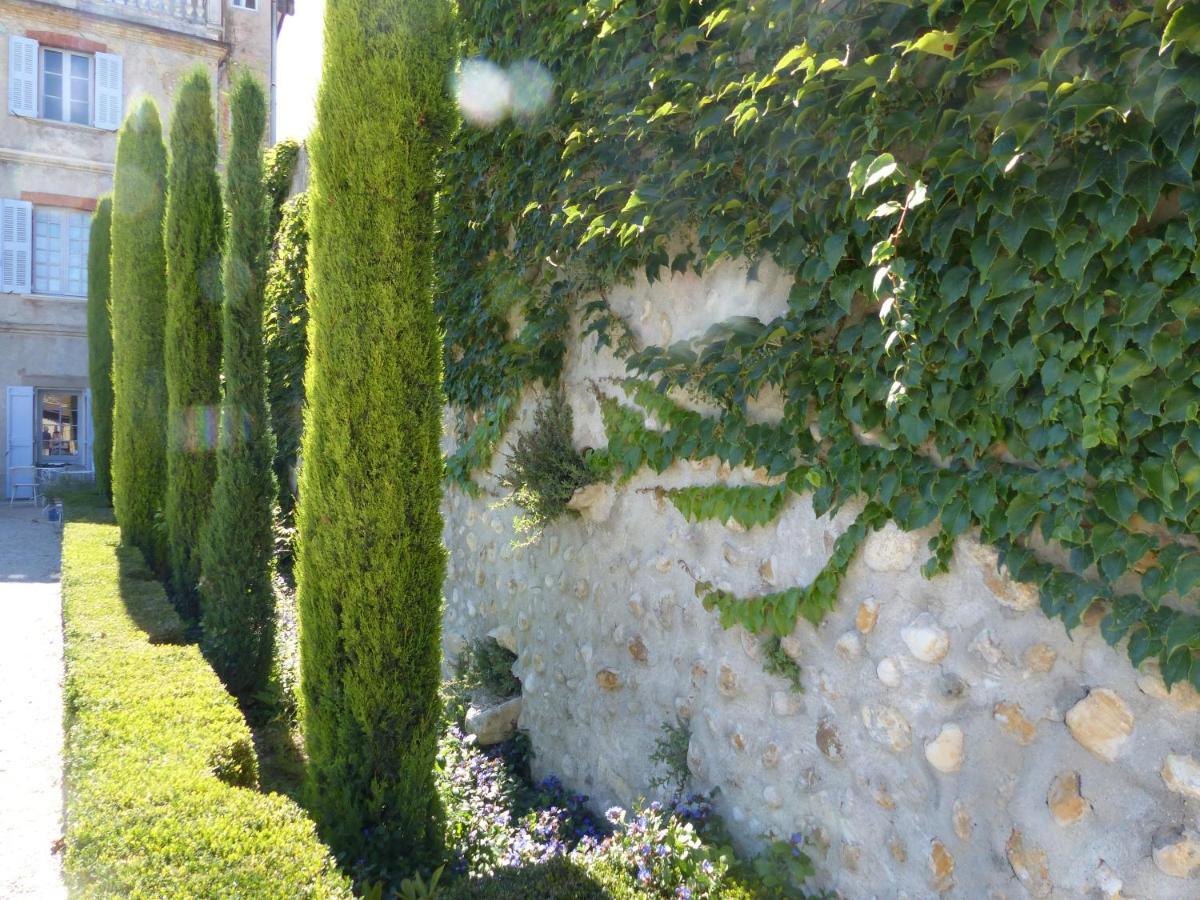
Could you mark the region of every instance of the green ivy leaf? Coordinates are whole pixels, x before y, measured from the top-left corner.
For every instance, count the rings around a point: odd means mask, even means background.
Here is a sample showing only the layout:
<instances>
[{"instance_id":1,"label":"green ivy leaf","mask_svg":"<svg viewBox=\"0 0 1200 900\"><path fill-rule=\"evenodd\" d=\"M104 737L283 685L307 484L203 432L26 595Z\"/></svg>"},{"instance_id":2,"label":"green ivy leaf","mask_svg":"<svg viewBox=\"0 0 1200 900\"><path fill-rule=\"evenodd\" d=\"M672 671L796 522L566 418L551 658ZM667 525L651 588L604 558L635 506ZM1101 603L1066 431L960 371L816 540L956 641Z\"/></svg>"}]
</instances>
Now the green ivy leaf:
<instances>
[{"instance_id":1,"label":"green ivy leaf","mask_svg":"<svg viewBox=\"0 0 1200 900\"><path fill-rule=\"evenodd\" d=\"M903 53L918 52L936 55L948 59L955 59L958 40L956 33L938 30L932 30L922 35L914 41L908 43Z\"/></svg>"}]
</instances>

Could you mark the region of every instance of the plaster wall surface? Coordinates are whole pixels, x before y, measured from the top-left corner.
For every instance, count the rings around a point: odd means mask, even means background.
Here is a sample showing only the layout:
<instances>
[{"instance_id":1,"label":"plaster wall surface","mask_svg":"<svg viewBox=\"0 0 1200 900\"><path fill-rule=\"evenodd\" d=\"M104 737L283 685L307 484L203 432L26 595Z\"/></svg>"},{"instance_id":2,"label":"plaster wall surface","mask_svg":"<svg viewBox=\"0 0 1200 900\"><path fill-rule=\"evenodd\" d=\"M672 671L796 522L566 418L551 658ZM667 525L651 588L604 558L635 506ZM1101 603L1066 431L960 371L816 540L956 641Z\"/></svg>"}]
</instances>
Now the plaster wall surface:
<instances>
[{"instance_id":1,"label":"plaster wall surface","mask_svg":"<svg viewBox=\"0 0 1200 900\"><path fill-rule=\"evenodd\" d=\"M749 529L688 521L654 488L764 482L766 474L705 461L678 463L660 476L645 469L578 515L557 520L532 546L516 547L512 507L497 507L506 448L529 423L538 398L530 395L475 499L451 488L443 505L449 554L445 638L448 657L489 634L514 649L525 698L520 724L532 737L538 767L590 796L598 808L653 796L649 781L661 772L650 759L664 723L688 728L691 790L717 790L717 808L748 850L770 835L808 834L822 883L850 897L1091 897L1196 898L1200 890L1200 697L1188 686L1167 693L1152 664L1135 672L1122 649L1106 646L1094 616L1070 635L1040 612L1036 592L998 571L996 553L970 536L959 540L950 573L928 580L920 572L932 531L909 534L890 526L870 536L848 570L836 609L818 629L802 622L783 644L803 669L803 693L764 671L761 641L738 627L727 631L695 596L695 577L747 596L810 583L858 508L817 518L807 497L792 497L776 521ZM705 273L615 289L607 299L644 343L663 344L700 335L710 325L740 314L767 320L785 310L790 280L774 266L725 263ZM563 377L580 447L605 444L596 392L619 398L623 364L575 333ZM782 413L777 399L758 403L764 419Z\"/></svg>"}]
</instances>

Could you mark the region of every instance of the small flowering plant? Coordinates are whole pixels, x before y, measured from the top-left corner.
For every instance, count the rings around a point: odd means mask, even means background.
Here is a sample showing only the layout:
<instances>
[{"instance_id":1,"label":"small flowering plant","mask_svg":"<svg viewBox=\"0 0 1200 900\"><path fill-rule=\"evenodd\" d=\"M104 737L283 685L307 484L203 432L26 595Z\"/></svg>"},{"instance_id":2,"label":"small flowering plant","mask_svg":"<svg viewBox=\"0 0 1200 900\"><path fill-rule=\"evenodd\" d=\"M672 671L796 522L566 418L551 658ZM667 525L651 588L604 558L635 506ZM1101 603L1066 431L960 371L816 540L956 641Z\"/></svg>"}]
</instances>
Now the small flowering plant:
<instances>
[{"instance_id":1,"label":"small flowering plant","mask_svg":"<svg viewBox=\"0 0 1200 900\"><path fill-rule=\"evenodd\" d=\"M638 885L651 897L702 899L717 897L730 864L725 855L711 851L701 839L692 820L674 810L665 809L660 803L654 802L630 815L617 806L607 811L606 817L615 832L587 853L616 863L633 872Z\"/></svg>"},{"instance_id":2,"label":"small flowering plant","mask_svg":"<svg viewBox=\"0 0 1200 900\"><path fill-rule=\"evenodd\" d=\"M548 778L531 787L515 776L506 763L500 750L480 748L457 727L450 726L439 747L437 782L445 813L445 840L453 855L451 868L455 873L477 876L488 875L503 867L517 867L547 862L554 857L567 855L583 841L596 842L601 835L586 806L587 796L568 793L556 778Z\"/></svg>"},{"instance_id":3,"label":"small flowering plant","mask_svg":"<svg viewBox=\"0 0 1200 900\"><path fill-rule=\"evenodd\" d=\"M791 898L803 898L809 896L804 890L804 883L815 874L815 868L811 859L804 850L804 834L794 833L786 840L777 840L771 843L763 853L754 860L754 870L763 887L773 892L775 896Z\"/></svg>"}]
</instances>

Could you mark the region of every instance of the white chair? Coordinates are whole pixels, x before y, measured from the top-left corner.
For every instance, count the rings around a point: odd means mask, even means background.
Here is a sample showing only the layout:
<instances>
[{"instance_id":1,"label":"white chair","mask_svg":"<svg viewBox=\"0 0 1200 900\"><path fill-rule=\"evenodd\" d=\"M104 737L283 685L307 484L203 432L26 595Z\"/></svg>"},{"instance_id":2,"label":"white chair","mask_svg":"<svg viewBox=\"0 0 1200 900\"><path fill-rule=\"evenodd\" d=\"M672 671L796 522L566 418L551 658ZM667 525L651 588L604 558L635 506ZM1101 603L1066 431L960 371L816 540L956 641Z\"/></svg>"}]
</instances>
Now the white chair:
<instances>
[{"instance_id":1,"label":"white chair","mask_svg":"<svg viewBox=\"0 0 1200 900\"><path fill-rule=\"evenodd\" d=\"M23 501L30 500L40 509L43 499L37 466L14 466L9 469L10 508L19 499ZM29 497L17 497L23 491L28 491Z\"/></svg>"}]
</instances>

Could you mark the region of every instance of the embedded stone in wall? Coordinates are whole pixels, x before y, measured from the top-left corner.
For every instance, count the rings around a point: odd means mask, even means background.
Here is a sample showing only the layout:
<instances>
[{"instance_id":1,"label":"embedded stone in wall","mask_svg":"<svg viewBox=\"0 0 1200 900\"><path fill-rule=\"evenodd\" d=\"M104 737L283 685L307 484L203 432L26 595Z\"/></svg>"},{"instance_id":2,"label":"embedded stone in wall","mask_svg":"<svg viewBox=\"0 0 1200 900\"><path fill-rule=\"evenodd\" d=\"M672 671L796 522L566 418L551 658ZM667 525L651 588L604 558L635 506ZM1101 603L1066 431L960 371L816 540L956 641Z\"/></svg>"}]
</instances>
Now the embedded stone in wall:
<instances>
[{"instance_id":1,"label":"embedded stone in wall","mask_svg":"<svg viewBox=\"0 0 1200 900\"><path fill-rule=\"evenodd\" d=\"M1042 898L1050 896L1053 888L1049 875L1047 857L1045 851L1037 847L1027 846L1020 830L1013 829L1006 844L1006 855L1015 875L1033 897Z\"/></svg>"},{"instance_id":2,"label":"embedded stone in wall","mask_svg":"<svg viewBox=\"0 0 1200 900\"><path fill-rule=\"evenodd\" d=\"M894 810L896 807L895 799L885 785L880 785L875 789L874 796L875 801L880 808L887 810Z\"/></svg>"},{"instance_id":3,"label":"embedded stone in wall","mask_svg":"<svg viewBox=\"0 0 1200 900\"><path fill-rule=\"evenodd\" d=\"M941 730L938 736L933 740L926 743L924 750L926 759L934 768L943 773L948 774L960 771L964 757L964 735L962 730L957 724L946 724Z\"/></svg>"},{"instance_id":4,"label":"embedded stone in wall","mask_svg":"<svg viewBox=\"0 0 1200 900\"><path fill-rule=\"evenodd\" d=\"M520 696L494 706L485 708L469 707L465 719L465 728L468 734L474 735L478 744L484 746L500 743L512 737L515 733L523 702Z\"/></svg>"},{"instance_id":5,"label":"embedded stone in wall","mask_svg":"<svg viewBox=\"0 0 1200 900\"><path fill-rule=\"evenodd\" d=\"M867 538L863 550L863 559L870 568L877 572L901 572L912 566L917 552L917 542L914 536L899 529L894 522L890 522L881 529L874 532Z\"/></svg>"},{"instance_id":6,"label":"embedded stone in wall","mask_svg":"<svg viewBox=\"0 0 1200 900\"><path fill-rule=\"evenodd\" d=\"M953 875L955 867L954 857L941 841L935 839L931 844L929 863L931 875L931 887L939 893L948 892L954 885Z\"/></svg>"},{"instance_id":7,"label":"embedded stone in wall","mask_svg":"<svg viewBox=\"0 0 1200 900\"><path fill-rule=\"evenodd\" d=\"M783 799L780 793L776 787L772 785L767 785L763 790L761 795L764 803L769 809L776 810L782 807L783 803Z\"/></svg>"},{"instance_id":8,"label":"embedded stone in wall","mask_svg":"<svg viewBox=\"0 0 1200 900\"><path fill-rule=\"evenodd\" d=\"M615 499L615 492L612 486L606 482L599 482L577 489L568 502L567 507L578 512L587 520L598 523L605 522L610 516Z\"/></svg>"},{"instance_id":9,"label":"embedded stone in wall","mask_svg":"<svg viewBox=\"0 0 1200 900\"><path fill-rule=\"evenodd\" d=\"M780 748L776 743L772 742L767 744L762 753L761 760L763 767L769 769L775 768L778 765L780 757Z\"/></svg>"},{"instance_id":10,"label":"embedded stone in wall","mask_svg":"<svg viewBox=\"0 0 1200 900\"><path fill-rule=\"evenodd\" d=\"M1161 771L1161 775L1164 782L1171 791L1195 799L1200 799L1200 760L1191 755L1169 754L1165 758Z\"/></svg>"},{"instance_id":11,"label":"embedded stone in wall","mask_svg":"<svg viewBox=\"0 0 1200 900\"><path fill-rule=\"evenodd\" d=\"M839 734L833 723L827 718L823 718L819 721L816 733L816 743L821 752L831 761L837 763L841 763L845 760L843 745Z\"/></svg>"},{"instance_id":12,"label":"embedded stone in wall","mask_svg":"<svg viewBox=\"0 0 1200 900\"><path fill-rule=\"evenodd\" d=\"M1151 659L1144 663L1137 681L1138 688L1147 695L1168 701L1181 710L1191 712L1200 711L1200 694L1190 682L1180 682L1175 684L1168 690L1161 676L1158 659Z\"/></svg>"},{"instance_id":13,"label":"embedded stone in wall","mask_svg":"<svg viewBox=\"0 0 1200 900\"><path fill-rule=\"evenodd\" d=\"M911 654L919 660L932 664L937 663L944 659L949 649L949 634L939 626L934 618L927 613L923 613L901 631L901 637Z\"/></svg>"},{"instance_id":14,"label":"embedded stone in wall","mask_svg":"<svg viewBox=\"0 0 1200 900\"><path fill-rule=\"evenodd\" d=\"M1024 662L1028 674L1044 674L1050 672L1057 658L1057 652L1047 644L1037 643L1029 647L1024 654Z\"/></svg>"},{"instance_id":15,"label":"embedded stone in wall","mask_svg":"<svg viewBox=\"0 0 1200 900\"><path fill-rule=\"evenodd\" d=\"M856 632L847 632L839 638L835 645L835 650L842 659L846 661L852 661L858 658L861 652L861 642Z\"/></svg>"},{"instance_id":16,"label":"embedded stone in wall","mask_svg":"<svg viewBox=\"0 0 1200 900\"><path fill-rule=\"evenodd\" d=\"M879 610L878 602L872 597L868 597L859 604L856 614L855 625L858 631L863 634L869 634L874 628L878 620Z\"/></svg>"},{"instance_id":17,"label":"embedded stone in wall","mask_svg":"<svg viewBox=\"0 0 1200 900\"><path fill-rule=\"evenodd\" d=\"M1058 774L1052 783L1047 798L1047 805L1057 823L1064 826L1072 824L1078 821L1091 810L1091 806L1080 792L1080 775L1072 770Z\"/></svg>"},{"instance_id":18,"label":"embedded stone in wall","mask_svg":"<svg viewBox=\"0 0 1200 900\"><path fill-rule=\"evenodd\" d=\"M898 687L901 681L901 673L900 668L895 659L891 657L886 657L879 662L876 670L877 676L882 683L888 687L893 688Z\"/></svg>"},{"instance_id":19,"label":"embedded stone in wall","mask_svg":"<svg viewBox=\"0 0 1200 900\"><path fill-rule=\"evenodd\" d=\"M736 672L728 664L724 664L719 668L718 679L718 687L721 694L730 699L738 694L738 677Z\"/></svg>"},{"instance_id":20,"label":"embedded stone in wall","mask_svg":"<svg viewBox=\"0 0 1200 900\"><path fill-rule=\"evenodd\" d=\"M1164 874L1177 878L1191 878L1196 869L1200 866L1200 835L1189 829L1173 829L1165 827L1155 833L1152 842L1152 857L1155 864Z\"/></svg>"},{"instance_id":21,"label":"embedded stone in wall","mask_svg":"<svg viewBox=\"0 0 1200 900\"><path fill-rule=\"evenodd\" d=\"M1014 581L1010 576L1006 567L1000 567L998 549L975 540L969 540L964 542L970 556L980 567L985 585L1001 605L1016 611L1026 611L1040 605L1040 591L1035 585Z\"/></svg>"},{"instance_id":22,"label":"embedded stone in wall","mask_svg":"<svg viewBox=\"0 0 1200 900\"><path fill-rule=\"evenodd\" d=\"M598 671L596 675L596 681L599 687L608 691L613 691L619 689L622 684L621 676L616 670L609 668L605 668Z\"/></svg>"},{"instance_id":23,"label":"embedded stone in wall","mask_svg":"<svg viewBox=\"0 0 1200 900\"><path fill-rule=\"evenodd\" d=\"M1018 704L1007 702L998 702L993 709L993 718L1001 724L1003 730L1021 745L1031 744L1036 736L1036 725L1024 715L1023 711Z\"/></svg>"},{"instance_id":24,"label":"embedded stone in wall","mask_svg":"<svg viewBox=\"0 0 1200 900\"><path fill-rule=\"evenodd\" d=\"M780 639L780 647L788 657L797 662L801 659L803 647L799 639L793 635L787 635Z\"/></svg>"},{"instance_id":25,"label":"embedded stone in wall","mask_svg":"<svg viewBox=\"0 0 1200 900\"><path fill-rule=\"evenodd\" d=\"M632 638L628 644L628 651L633 659L640 663L646 663L649 657L647 648L640 635Z\"/></svg>"},{"instance_id":26,"label":"embedded stone in wall","mask_svg":"<svg viewBox=\"0 0 1200 900\"><path fill-rule=\"evenodd\" d=\"M513 653L517 653L517 643L515 634L511 628L507 626L498 626L488 632L488 636L497 642L497 644Z\"/></svg>"},{"instance_id":27,"label":"embedded stone in wall","mask_svg":"<svg viewBox=\"0 0 1200 900\"><path fill-rule=\"evenodd\" d=\"M873 739L898 753L905 751L911 746L911 726L899 711L889 706L863 706L861 713L862 721Z\"/></svg>"},{"instance_id":28,"label":"embedded stone in wall","mask_svg":"<svg viewBox=\"0 0 1200 900\"><path fill-rule=\"evenodd\" d=\"M1123 882L1106 862L1101 859L1093 874L1093 882L1097 889L1105 900L1123 900L1121 893L1123 886Z\"/></svg>"},{"instance_id":29,"label":"embedded stone in wall","mask_svg":"<svg viewBox=\"0 0 1200 900\"><path fill-rule=\"evenodd\" d=\"M1093 690L1066 714L1066 723L1073 737L1083 746L1106 763L1114 761L1133 729L1134 717L1122 699L1112 690L1103 688Z\"/></svg>"},{"instance_id":30,"label":"embedded stone in wall","mask_svg":"<svg viewBox=\"0 0 1200 900\"><path fill-rule=\"evenodd\" d=\"M973 821L965 804L960 800L956 800L953 809L953 823L955 832L959 839L965 843L969 842L972 836L973 828Z\"/></svg>"},{"instance_id":31,"label":"embedded stone in wall","mask_svg":"<svg viewBox=\"0 0 1200 900\"><path fill-rule=\"evenodd\" d=\"M782 717L789 717L794 715L799 712L801 708L799 700L787 691L776 691L772 693L771 705L773 713L777 716Z\"/></svg>"}]
</instances>

